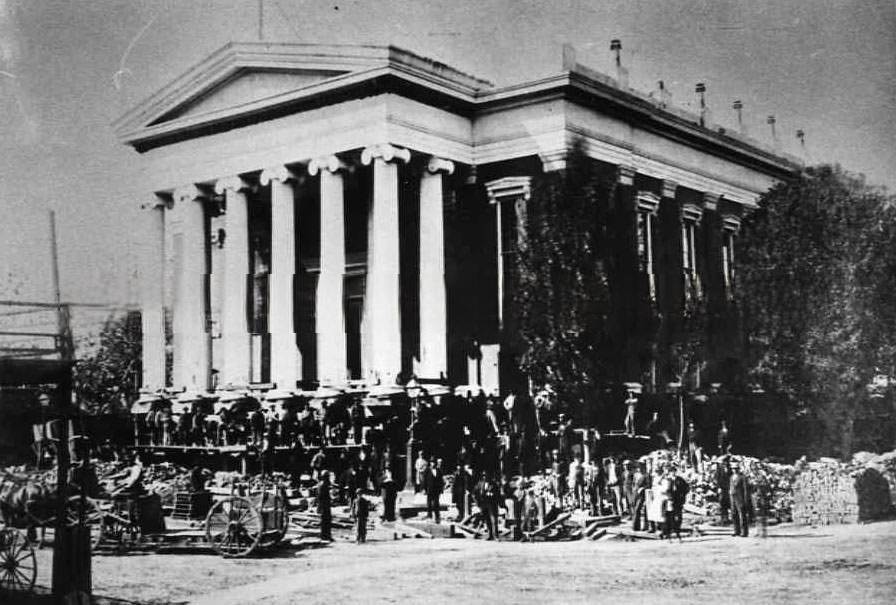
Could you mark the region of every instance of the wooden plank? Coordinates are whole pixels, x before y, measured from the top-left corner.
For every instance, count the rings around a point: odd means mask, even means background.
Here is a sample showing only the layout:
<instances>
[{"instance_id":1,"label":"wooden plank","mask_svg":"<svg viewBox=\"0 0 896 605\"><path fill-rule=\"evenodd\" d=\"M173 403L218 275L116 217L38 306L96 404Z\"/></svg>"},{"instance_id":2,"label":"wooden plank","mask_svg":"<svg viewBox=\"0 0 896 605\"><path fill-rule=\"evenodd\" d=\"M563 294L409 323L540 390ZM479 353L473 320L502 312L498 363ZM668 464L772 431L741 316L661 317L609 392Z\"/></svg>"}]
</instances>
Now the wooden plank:
<instances>
[{"instance_id":1,"label":"wooden plank","mask_svg":"<svg viewBox=\"0 0 896 605\"><path fill-rule=\"evenodd\" d=\"M560 515L553 521L532 532L523 532L527 539L541 535L553 528L561 524L572 516L572 513L568 512Z\"/></svg>"},{"instance_id":2,"label":"wooden plank","mask_svg":"<svg viewBox=\"0 0 896 605\"><path fill-rule=\"evenodd\" d=\"M589 539L593 541L599 540L603 538L609 534L606 528L601 528L590 535Z\"/></svg>"}]
</instances>

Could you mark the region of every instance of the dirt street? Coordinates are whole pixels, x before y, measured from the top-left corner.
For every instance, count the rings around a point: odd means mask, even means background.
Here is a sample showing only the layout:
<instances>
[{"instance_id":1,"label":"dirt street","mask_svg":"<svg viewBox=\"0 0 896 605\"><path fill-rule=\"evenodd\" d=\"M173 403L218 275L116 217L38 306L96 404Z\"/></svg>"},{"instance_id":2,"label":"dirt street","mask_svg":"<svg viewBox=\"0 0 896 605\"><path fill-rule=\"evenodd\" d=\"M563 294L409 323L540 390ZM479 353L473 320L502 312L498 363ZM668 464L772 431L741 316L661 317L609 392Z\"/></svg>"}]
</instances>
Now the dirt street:
<instances>
[{"instance_id":1,"label":"dirt street","mask_svg":"<svg viewBox=\"0 0 896 605\"><path fill-rule=\"evenodd\" d=\"M699 541L671 542L627 542L612 540L528 544L487 542L467 539L381 541L359 546L344 541L322 549L299 551L284 549L272 557L229 561L210 555L165 555L95 556L93 564L95 593L141 603L266 604L353 602L370 603L412 601L467 603L539 602L672 603L715 602L728 603L892 603L896 597L896 520L860 526L833 526L817 528L782 526L772 529L768 538L705 537ZM49 584L49 550L41 551L39 584Z\"/></svg>"}]
</instances>

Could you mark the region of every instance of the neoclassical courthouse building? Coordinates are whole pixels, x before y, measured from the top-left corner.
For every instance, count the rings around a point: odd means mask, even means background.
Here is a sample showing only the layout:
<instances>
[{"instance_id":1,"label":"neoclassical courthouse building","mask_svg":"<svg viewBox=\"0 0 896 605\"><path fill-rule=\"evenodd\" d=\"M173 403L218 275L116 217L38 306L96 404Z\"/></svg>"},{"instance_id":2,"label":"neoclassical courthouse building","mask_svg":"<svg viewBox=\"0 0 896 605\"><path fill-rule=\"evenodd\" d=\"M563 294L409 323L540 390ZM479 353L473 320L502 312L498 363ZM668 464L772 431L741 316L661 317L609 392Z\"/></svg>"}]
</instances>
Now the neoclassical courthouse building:
<instances>
[{"instance_id":1,"label":"neoclassical courthouse building","mask_svg":"<svg viewBox=\"0 0 896 605\"><path fill-rule=\"evenodd\" d=\"M704 283L706 295L720 309L730 298L735 237L742 217L775 182L800 169L795 161L635 91L564 56L562 71L542 79L501 87L396 47L244 43L226 45L125 115L114 125L121 140L143 156L149 212L140 228L151 230L156 252L142 271L143 388L220 388L264 383L287 389L311 384L338 385L355 378L388 384L409 376L505 389L514 364L506 318L512 312L513 280L508 278L520 218L538 174L563 169L574 140L583 140L586 152L614 181L615 208L628 222L615 239L631 255L631 296L651 299L670 311L681 307L687 283ZM637 350L619 378L658 384L656 362Z\"/></svg>"}]
</instances>

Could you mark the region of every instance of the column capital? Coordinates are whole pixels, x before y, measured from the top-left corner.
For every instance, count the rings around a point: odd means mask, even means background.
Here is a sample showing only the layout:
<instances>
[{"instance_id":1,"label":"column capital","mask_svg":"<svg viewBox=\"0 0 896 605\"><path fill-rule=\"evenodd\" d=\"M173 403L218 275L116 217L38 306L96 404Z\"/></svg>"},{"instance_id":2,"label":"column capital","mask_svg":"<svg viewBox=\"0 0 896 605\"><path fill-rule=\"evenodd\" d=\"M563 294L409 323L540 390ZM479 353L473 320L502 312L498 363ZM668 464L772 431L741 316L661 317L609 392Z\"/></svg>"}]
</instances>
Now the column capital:
<instances>
[{"instance_id":1,"label":"column capital","mask_svg":"<svg viewBox=\"0 0 896 605\"><path fill-rule=\"evenodd\" d=\"M741 218L734 214L724 214L721 218L723 231L732 233L734 235L738 234L741 224Z\"/></svg>"},{"instance_id":2,"label":"column capital","mask_svg":"<svg viewBox=\"0 0 896 605\"><path fill-rule=\"evenodd\" d=\"M450 175L454 173L455 166L453 161L433 156L429 161L427 165L427 171L433 174L440 172Z\"/></svg>"},{"instance_id":3,"label":"column capital","mask_svg":"<svg viewBox=\"0 0 896 605\"><path fill-rule=\"evenodd\" d=\"M662 180L662 192L661 194L662 198L675 198L677 190L679 185L677 181L666 179Z\"/></svg>"},{"instance_id":4,"label":"column capital","mask_svg":"<svg viewBox=\"0 0 896 605\"><path fill-rule=\"evenodd\" d=\"M630 166L620 165L617 168L617 183L622 185L629 186L633 185L636 169Z\"/></svg>"},{"instance_id":5,"label":"column capital","mask_svg":"<svg viewBox=\"0 0 896 605\"><path fill-rule=\"evenodd\" d=\"M189 201L195 201L204 199L206 195L201 189L194 184L191 184L175 189L173 193L173 199L175 203L179 203Z\"/></svg>"},{"instance_id":6,"label":"column capital","mask_svg":"<svg viewBox=\"0 0 896 605\"><path fill-rule=\"evenodd\" d=\"M291 180L296 180L298 177L291 169L284 165L277 165L264 169L261 173L260 178L260 182L263 187L274 181L285 183Z\"/></svg>"},{"instance_id":7,"label":"column capital","mask_svg":"<svg viewBox=\"0 0 896 605\"><path fill-rule=\"evenodd\" d=\"M660 202L660 197L653 193L648 191L637 191L636 202L638 212L645 212L654 215L657 213Z\"/></svg>"},{"instance_id":8,"label":"column capital","mask_svg":"<svg viewBox=\"0 0 896 605\"><path fill-rule=\"evenodd\" d=\"M335 155L332 154L312 159L309 163L307 168L308 172L312 177L325 170L331 173L335 173L339 171L346 170L348 166Z\"/></svg>"},{"instance_id":9,"label":"column capital","mask_svg":"<svg viewBox=\"0 0 896 605\"><path fill-rule=\"evenodd\" d=\"M216 194L221 195L228 191L237 192L241 192L250 188L250 184L248 182L238 175L229 176L221 178L215 183L214 190Z\"/></svg>"},{"instance_id":10,"label":"column capital","mask_svg":"<svg viewBox=\"0 0 896 605\"><path fill-rule=\"evenodd\" d=\"M366 148L362 151L361 158L362 164L366 165L370 165L374 159L378 158L386 162L391 162L394 160L400 160L406 163L410 161L411 154L409 150L391 145L387 143L370 146Z\"/></svg>"},{"instance_id":11,"label":"column capital","mask_svg":"<svg viewBox=\"0 0 896 605\"><path fill-rule=\"evenodd\" d=\"M531 177L525 176L511 176L490 181L485 184L490 204L495 204L507 199L511 199L522 198L525 202L531 197Z\"/></svg>"},{"instance_id":12,"label":"column capital","mask_svg":"<svg viewBox=\"0 0 896 605\"><path fill-rule=\"evenodd\" d=\"M721 196L717 194L705 192L703 195L703 205L706 210L715 211L717 210L719 200Z\"/></svg>"},{"instance_id":13,"label":"column capital","mask_svg":"<svg viewBox=\"0 0 896 605\"><path fill-rule=\"evenodd\" d=\"M703 212L703 208L695 204L688 203L681 206L681 216L684 221L698 223L702 218Z\"/></svg>"}]
</instances>

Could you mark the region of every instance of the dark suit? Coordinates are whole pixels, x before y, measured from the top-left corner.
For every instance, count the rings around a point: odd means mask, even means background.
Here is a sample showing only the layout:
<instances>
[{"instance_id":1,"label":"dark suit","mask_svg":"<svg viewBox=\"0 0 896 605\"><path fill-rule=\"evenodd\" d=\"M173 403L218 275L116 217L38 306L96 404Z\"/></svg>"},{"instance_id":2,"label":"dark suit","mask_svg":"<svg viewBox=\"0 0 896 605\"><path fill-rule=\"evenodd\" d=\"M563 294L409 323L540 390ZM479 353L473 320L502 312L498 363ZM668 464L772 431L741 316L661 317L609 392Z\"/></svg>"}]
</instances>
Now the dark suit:
<instances>
[{"instance_id":1,"label":"dark suit","mask_svg":"<svg viewBox=\"0 0 896 605\"><path fill-rule=\"evenodd\" d=\"M427 517L434 516L436 522L440 523L440 506L439 499L445 485L443 476L441 470L431 467L425 473L423 482L427 500Z\"/></svg>"},{"instance_id":2,"label":"dark suit","mask_svg":"<svg viewBox=\"0 0 896 605\"><path fill-rule=\"evenodd\" d=\"M632 529L638 532L641 528L641 517L644 516L646 525L645 495L648 484L647 475L639 470L633 475L632 482L632 494L633 498L632 511L632 516L633 522Z\"/></svg>"},{"instance_id":3,"label":"dark suit","mask_svg":"<svg viewBox=\"0 0 896 605\"><path fill-rule=\"evenodd\" d=\"M749 517L750 502L751 504L749 485L745 476L740 471L735 471L732 475L730 481L729 495L731 503L734 526L734 535L748 536Z\"/></svg>"},{"instance_id":4,"label":"dark suit","mask_svg":"<svg viewBox=\"0 0 896 605\"><path fill-rule=\"evenodd\" d=\"M320 517L320 536L321 540L332 541L331 524L332 526L331 498L330 489L331 483L327 480L323 480L318 483L317 488L317 506Z\"/></svg>"}]
</instances>

